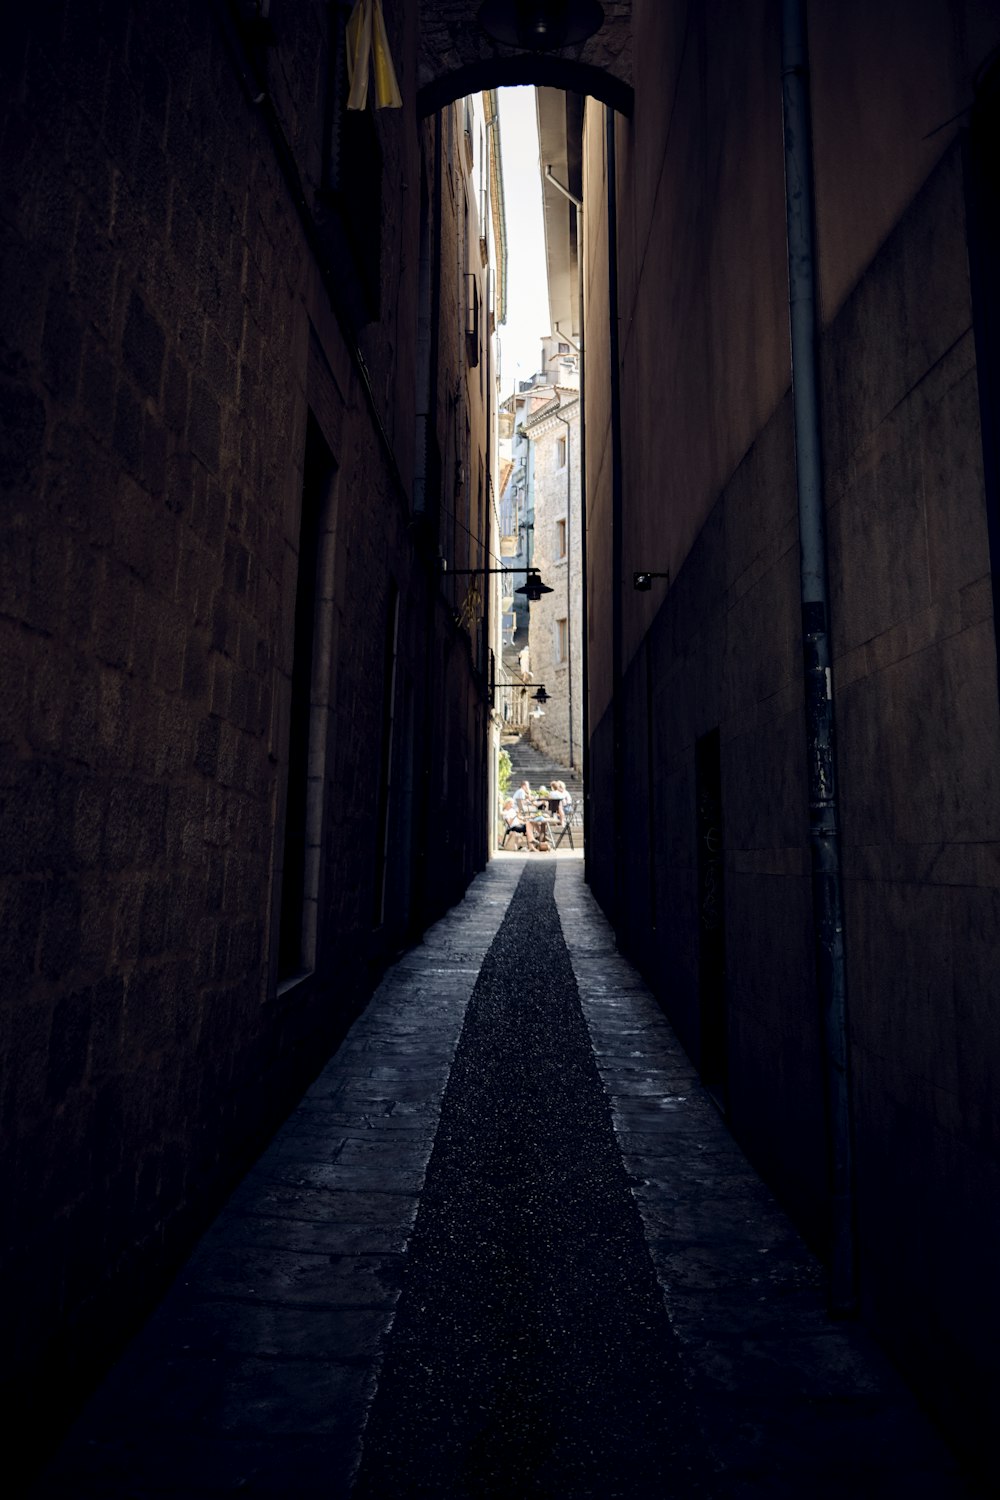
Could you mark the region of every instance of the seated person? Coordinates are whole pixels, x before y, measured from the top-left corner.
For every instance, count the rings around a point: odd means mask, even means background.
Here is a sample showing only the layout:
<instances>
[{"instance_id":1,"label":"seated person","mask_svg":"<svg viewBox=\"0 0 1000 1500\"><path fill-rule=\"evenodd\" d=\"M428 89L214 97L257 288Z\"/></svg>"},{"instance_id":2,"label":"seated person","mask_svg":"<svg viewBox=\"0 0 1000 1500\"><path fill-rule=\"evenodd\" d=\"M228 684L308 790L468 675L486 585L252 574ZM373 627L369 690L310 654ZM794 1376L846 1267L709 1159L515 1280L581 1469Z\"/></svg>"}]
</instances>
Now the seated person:
<instances>
[{"instance_id":1,"label":"seated person","mask_svg":"<svg viewBox=\"0 0 1000 1500\"><path fill-rule=\"evenodd\" d=\"M534 835L530 824L521 817L512 798L507 797L504 801L502 808L502 816L508 830L518 834L526 835L529 844L534 843Z\"/></svg>"},{"instance_id":2,"label":"seated person","mask_svg":"<svg viewBox=\"0 0 1000 1500\"><path fill-rule=\"evenodd\" d=\"M572 811L573 805L572 797L563 781L553 782L553 788L559 798L557 814L561 825L564 827Z\"/></svg>"},{"instance_id":3,"label":"seated person","mask_svg":"<svg viewBox=\"0 0 1000 1500\"><path fill-rule=\"evenodd\" d=\"M513 795L513 800L521 820L525 821L534 809L533 800L528 780L523 780Z\"/></svg>"},{"instance_id":4,"label":"seated person","mask_svg":"<svg viewBox=\"0 0 1000 1500\"><path fill-rule=\"evenodd\" d=\"M555 820L547 810L548 806L547 802L539 803L535 809L529 812L527 820L528 826L533 828L534 834L534 848L544 852L551 848L551 828Z\"/></svg>"}]
</instances>

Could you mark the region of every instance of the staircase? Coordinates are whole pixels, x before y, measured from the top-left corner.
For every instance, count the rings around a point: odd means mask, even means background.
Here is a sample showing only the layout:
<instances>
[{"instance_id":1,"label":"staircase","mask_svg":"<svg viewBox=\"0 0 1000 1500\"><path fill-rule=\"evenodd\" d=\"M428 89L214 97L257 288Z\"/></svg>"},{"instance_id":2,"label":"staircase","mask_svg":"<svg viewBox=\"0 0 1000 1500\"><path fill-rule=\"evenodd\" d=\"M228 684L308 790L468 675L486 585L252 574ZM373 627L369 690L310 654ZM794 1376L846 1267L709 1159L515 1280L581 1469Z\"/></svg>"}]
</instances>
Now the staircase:
<instances>
[{"instance_id":1,"label":"staircase","mask_svg":"<svg viewBox=\"0 0 1000 1500\"><path fill-rule=\"evenodd\" d=\"M542 786L550 787L554 778L564 781L573 801L578 820L582 816L583 783L581 773L559 765L519 736L505 736L502 741L502 747L510 755L512 770L509 791L511 795L522 780L528 779L533 792ZM582 823L577 821L573 829L574 843L576 849L582 847L583 837Z\"/></svg>"},{"instance_id":2,"label":"staircase","mask_svg":"<svg viewBox=\"0 0 1000 1500\"><path fill-rule=\"evenodd\" d=\"M519 737L503 743L503 747L509 754L512 765L511 788L516 787L526 777L535 791L541 785L550 786L553 779L564 780L575 802L579 802L582 792L582 778L579 773L559 765Z\"/></svg>"}]
</instances>

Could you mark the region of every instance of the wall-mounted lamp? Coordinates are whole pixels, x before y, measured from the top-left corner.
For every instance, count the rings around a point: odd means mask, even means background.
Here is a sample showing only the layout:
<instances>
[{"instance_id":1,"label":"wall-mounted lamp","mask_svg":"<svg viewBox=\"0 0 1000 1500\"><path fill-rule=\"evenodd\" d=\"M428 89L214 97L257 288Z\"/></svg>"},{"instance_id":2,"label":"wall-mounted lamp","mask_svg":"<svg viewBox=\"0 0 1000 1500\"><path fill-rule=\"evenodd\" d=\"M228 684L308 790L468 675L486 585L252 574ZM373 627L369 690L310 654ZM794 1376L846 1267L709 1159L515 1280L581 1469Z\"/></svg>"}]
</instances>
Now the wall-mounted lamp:
<instances>
[{"instance_id":1,"label":"wall-mounted lamp","mask_svg":"<svg viewBox=\"0 0 1000 1500\"><path fill-rule=\"evenodd\" d=\"M556 50L575 42L583 41L600 29L604 21L603 9L598 0L485 0L478 10L478 23L488 36L507 45L538 51Z\"/></svg>"},{"instance_id":2,"label":"wall-mounted lamp","mask_svg":"<svg viewBox=\"0 0 1000 1500\"><path fill-rule=\"evenodd\" d=\"M515 593L523 593L530 602L537 602L545 594L553 592L552 588L543 583L536 569L530 569L524 585L514 590Z\"/></svg>"},{"instance_id":3,"label":"wall-mounted lamp","mask_svg":"<svg viewBox=\"0 0 1000 1500\"><path fill-rule=\"evenodd\" d=\"M670 575L669 572L660 572L638 571L633 573L633 586L636 591L650 591L653 578L669 579Z\"/></svg>"},{"instance_id":4,"label":"wall-mounted lamp","mask_svg":"<svg viewBox=\"0 0 1000 1500\"><path fill-rule=\"evenodd\" d=\"M550 699L545 688L544 684L539 684L537 690L532 696L540 704L544 704Z\"/></svg>"},{"instance_id":5,"label":"wall-mounted lamp","mask_svg":"<svg viewBox=\"0 0 1000 1500\"><path fill-rule=\"evenodd\" d=\"M527 574L525 584L513 590L514 594L524 594L530 602L537 602L543 595L553 591L551 587L544 584L537 568L521 568L459 569L448 570L446 562L442 561L442 571L450 572L452 576L477 576L486 573L493 575L503 575L523 571Z\"/></svg>"}]
</instances>

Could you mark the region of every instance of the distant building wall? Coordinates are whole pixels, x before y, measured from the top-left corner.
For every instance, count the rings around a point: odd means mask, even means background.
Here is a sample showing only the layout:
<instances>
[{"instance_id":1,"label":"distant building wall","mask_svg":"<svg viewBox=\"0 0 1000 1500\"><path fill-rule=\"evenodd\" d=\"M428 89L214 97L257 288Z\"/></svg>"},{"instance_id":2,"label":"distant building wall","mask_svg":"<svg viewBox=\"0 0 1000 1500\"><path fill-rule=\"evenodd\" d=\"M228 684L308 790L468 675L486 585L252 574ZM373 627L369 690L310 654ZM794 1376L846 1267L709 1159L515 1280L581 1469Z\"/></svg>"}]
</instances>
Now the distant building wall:
<instances>
[{"instance_id":1,"label":"distant building wall","mask_svg":"<svg viewBox=\"0 0 1000 1500\"><path fill-rule=\"evenodd\" d=\"M751 1156L818 1247L828 1239L827 1150L811 907L794 452L790 400L778 5L721 25L711 7L635 6L636 116L616 123L619 368L610 370L605 111L588 104L585 138L587 472L591 794L590 877L626 948L643 965ZM969 183L961 136L977 72L1000 40L997 9L926 2L904 12L892 6L809 7L823 329L820 360L840 787L861 1293L864 1310L965 1451L991 1467L989 1408L998 1395L996 1258L1000 1252L1000 1167L993 1100L1000 1042L986 1003L999 971L1000 719L967 214ZM612 497L617 462L622 491L620 573L614 577ZM633 569L670 570L647 594L631 590ZM626 734L616 750L612 693L618 671ZM621 446L612 443L610 379L622 396ZM626 789L627 848L613 821L616 784ZM616 588L622 611L622 656L613 661Z\"/></svg>"},{"instance_id":2,"label":"distant building wall","mask_svg":"<svg viewBox=\"0 0 1000 1500\"><path fill-rule=\"evenodd\" d=\"M542 579L553 591L530 605L529 638L533 679L546 685L550 701L545 705L544 717L530 720L530 741L561 765L580 767L582 759L582 598L580 498L580 406L575 396L563 401L565 408L528 423L527 429L534 455L533 470L535 561Z\"/></svg>"}]
</instances>

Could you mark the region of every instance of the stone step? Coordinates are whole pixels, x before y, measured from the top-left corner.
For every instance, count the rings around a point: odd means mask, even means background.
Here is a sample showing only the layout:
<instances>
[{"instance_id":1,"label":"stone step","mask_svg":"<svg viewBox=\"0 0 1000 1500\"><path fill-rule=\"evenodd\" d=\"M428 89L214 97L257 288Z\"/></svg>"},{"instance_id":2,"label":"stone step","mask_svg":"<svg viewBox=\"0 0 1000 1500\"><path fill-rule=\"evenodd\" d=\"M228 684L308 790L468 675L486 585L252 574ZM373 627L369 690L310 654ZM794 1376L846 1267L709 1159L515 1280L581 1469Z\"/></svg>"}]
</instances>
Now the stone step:
<instances>
[{"instance_id":1,"label":"stone step","mask_svg":"<svg viewBox=\"0 0 1000 1500\"><path fill-rule=\"evenodd\" d=\"M521 739L513 739L504 746L511 760L511 788L515 787L524 779L528 779L533 787L548 786L555 778L565 782L575 801L579 802L582 796L582 779L579 773L559 764Z\"/></svg>"}]
</instances>

